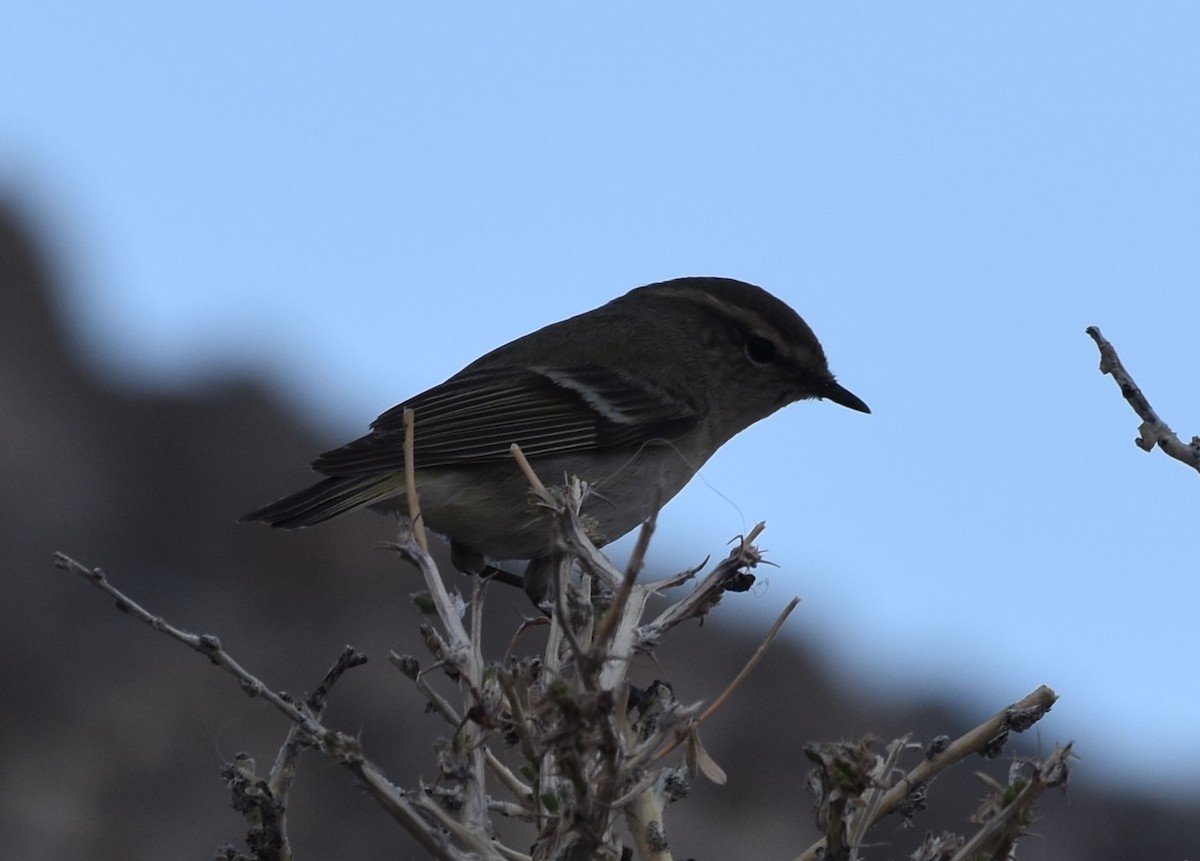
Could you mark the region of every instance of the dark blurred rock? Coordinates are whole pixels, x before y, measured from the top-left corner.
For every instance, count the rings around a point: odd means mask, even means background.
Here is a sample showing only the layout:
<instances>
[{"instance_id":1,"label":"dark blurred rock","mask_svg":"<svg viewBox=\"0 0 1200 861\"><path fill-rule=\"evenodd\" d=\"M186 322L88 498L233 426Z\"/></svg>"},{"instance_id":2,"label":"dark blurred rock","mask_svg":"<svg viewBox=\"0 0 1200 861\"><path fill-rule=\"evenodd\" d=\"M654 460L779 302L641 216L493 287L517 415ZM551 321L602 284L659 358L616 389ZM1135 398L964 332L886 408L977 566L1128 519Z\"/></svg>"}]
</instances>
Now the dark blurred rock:
<instances>
[{"instance_id":1,"label":"dark blurred rock","mask_svg":"<svg viewBox=\"0 0 1200 861\"><path fill-rule=\"evenodd\" d=\"M234 524L235 516L307 480L306 462L330 440L319 441L258 382L220 379L180 392L123 387L80 366L59 322L47 269L16 213L0 206L0 560L5 612L0 634L0 831L4 857L54 859L209 858L220 843L239 841L244 829L218 776L221 764L245 749L267 768L287 726L269 706L247 698L230 678L158 634L120 614L92 587L51 567L56 549L104 569L126 591L179 626L217 634L237 658L274 686L298 692L315 686L344 643L354 643L372 659L340 683L327 716L333 725L362 735L366 749L403 784L435 773L430 743L445 730L385 659L389 650L423 656L407 595L416 588L414 574L377 546L390 536L388 520L366 515L291 534ZM705 729L706 745L731 778L724 788L698 782L690 799L668 810L667 828L678 858L790 858L815 837L802 748L807 741L912 731L921 739L964 730L987 714L960 715L936 704L916 709L872 699L854 680L824 677L805 654L780 641L730 705ZM1022 859L1182 858L1199 847L1195 812L1142 799L1089 792L1084 764L1069 800L1048 798L1037 837L1022 844ZM292 795L291 836L299 858L419 858L422 853L335 764L309 754ZM684 701L714 698L758 645L758 635L725 625L719 618L667 641L657 666L647 660L635 673L639 681L668 676ZM887 825L878 836L910 851L925 829L961 828L983 789L965 773L934 784L931 804L945 819L920 819L913 831ZM492 618L509 623L527 610L516 590L492 590Z\"/></svg>"}]
</instances>

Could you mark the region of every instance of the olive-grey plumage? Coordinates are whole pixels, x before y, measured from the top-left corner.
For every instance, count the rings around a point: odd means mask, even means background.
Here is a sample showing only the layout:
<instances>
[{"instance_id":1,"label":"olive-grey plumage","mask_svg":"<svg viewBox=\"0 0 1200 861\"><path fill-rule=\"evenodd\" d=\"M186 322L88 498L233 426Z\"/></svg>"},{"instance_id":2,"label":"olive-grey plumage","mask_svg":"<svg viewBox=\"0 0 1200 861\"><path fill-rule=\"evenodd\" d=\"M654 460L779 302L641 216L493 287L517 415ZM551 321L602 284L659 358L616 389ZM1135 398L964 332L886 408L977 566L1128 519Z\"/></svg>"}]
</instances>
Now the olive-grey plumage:
<instances>
[{"instance_id":1,"label":"olive-grey plumage","mask_svg":"<svg viewBox=\"0 0 1200 861\"><path fill-rule=\"evenodd\" d=\"M320 455L312 465L326 479L243 517L286 528L306 526L364 507L406 512L403 410L414 410L414 470L426 526L449 537L457 559L537 559L550 554L552 537L509 450L516 442L545 481L553 483L575 474L593 487L583 509L600 545L621 536L677 493L723 442L756 421L797 400L821 398L867 413L866 404L835 381L816 336L792 308L761 288L729 278L678 278L640 287L596 309L543 328L491 351L447 380L383 413L362 438Z\"/></svg>"}]
</instances>

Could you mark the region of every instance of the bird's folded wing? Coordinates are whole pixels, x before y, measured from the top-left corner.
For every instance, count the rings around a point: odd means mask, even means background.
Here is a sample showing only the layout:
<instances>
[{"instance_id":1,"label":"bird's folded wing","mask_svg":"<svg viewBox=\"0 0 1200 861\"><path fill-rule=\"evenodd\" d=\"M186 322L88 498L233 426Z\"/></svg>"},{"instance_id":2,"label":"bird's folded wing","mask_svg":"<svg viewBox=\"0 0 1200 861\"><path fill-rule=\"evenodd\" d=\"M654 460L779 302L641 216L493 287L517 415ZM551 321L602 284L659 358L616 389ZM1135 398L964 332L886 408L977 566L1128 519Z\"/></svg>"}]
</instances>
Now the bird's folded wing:
<instances>
[{"instance_id":1,"label":"bird's folded wing","mask_svg":"<svg viewBox=\"0 0 1200 861\"><path fill-rule=\"evenodd\" d=\"M604 368L592 366L569 368L524 368L508 367L468 370L384 413L371 426L373 432L341 448L324 453L312 465L317 471L336 476L362 475L403 469L404 409L414 410L414 467L419 468L452 464L495 462L511 458L510 446L516 442L529 458L579 451L634 447L654 438L675 436L693 426L698 419L697 407L677 394Z\"/></svg>"}]
</instances>

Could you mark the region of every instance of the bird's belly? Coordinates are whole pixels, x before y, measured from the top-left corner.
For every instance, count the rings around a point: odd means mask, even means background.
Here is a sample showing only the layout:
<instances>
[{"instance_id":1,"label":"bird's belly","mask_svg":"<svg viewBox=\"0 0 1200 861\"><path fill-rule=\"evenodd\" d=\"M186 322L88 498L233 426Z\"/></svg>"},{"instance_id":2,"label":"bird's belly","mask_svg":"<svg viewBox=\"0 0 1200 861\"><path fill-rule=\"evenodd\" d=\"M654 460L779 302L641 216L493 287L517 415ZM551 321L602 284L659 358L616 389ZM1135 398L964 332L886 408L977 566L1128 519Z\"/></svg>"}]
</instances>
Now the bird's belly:
<instances>
[{"instance_id":1,"label":"bird's belly","mask_svg":"<svg viewBox=\"0 0 1200 861\"><path fill-rule=\"evenodd\" d=\"M499 463L459 469L448 469L438 475L424 476L419 480L423 518L429 528L450 538L454 542L496 560L537 558L550 554L554 541L554 527L515 463ZM591 454L584 458L567 455L533 460L532 465L542 482L549 488L560 487L574 474L588 483L589 490L582 507L583 522L591 538L601 546L629 532L680 491L702 463L696 456L664 442L648 444L637 452Z\"/></svg>"}]
</instances>

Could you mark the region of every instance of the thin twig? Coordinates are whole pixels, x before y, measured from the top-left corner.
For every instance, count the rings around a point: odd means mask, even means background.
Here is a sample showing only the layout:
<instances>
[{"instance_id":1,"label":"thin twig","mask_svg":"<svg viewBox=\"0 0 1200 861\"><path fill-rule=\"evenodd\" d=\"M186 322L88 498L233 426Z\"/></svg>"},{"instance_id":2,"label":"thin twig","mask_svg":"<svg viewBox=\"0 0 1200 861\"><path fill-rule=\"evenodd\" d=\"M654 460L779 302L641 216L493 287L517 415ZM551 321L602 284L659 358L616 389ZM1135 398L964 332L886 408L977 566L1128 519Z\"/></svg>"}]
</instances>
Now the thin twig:
<instances>
[{"instance_id":1,"label":"thin twig","mask_svg":"<svg viewBox=\"0 0 1200 861\"><path fill-rule=\"evenodd\" d=\"M498 851L497 844L486 838L479 832L449 815L444 808L423 790L417 797L417 804L473 853L469 857L485 859L483 861L504 861L505 856Z\"/></svg>"},{"instance_id":2,"label":"thin twig","mask_svg":"<svg viewBox=\"0 0 1200 861\"><path fill-rule=\"evenodd\" d=\"M1200 471L1200 437L1193 437L1190 443L1184 443L1158 415L1131 376L1124 367L1111 343L1105 339L1097 326L1090 326L1085 331L1096 343L1100 352L1100 370L1102 374L1110 374L1119 387L1124 397L1142 421L1139 430L1139 436L1134 442L1144 451L1152 451L1156 445L1170 456Z\"/></svg>"},{"instance_id":3,"label":"thin twig","mask_svg":"<svg viewBox=\"0 0 1200 861\"><path fill-rule=\"evenodd\" d=\"M472 686L477 687L482 668L471 660L470 638L461 617L462 599L457 593L452 598L432 558L415 544L412 531L404 528L402 521L399 538L395 547L420 569L439 620L449 637L445 657L455 663L457 669L468 678Z\"/></svg>"},{"instance_id":4,"label":"thin twig","mask_svg":"<svg viewBox=\"0 0 1200 861\"><path fill-rule=\"evenodd\" d=\"M757 649L738 674L718 697L694 721L691 729L704 723L732 697L734 693L761 661L780 631L784 623L800 602L799 597L793 597L785 607ZM654 755L654 761L660 760L686 740L687 735L677 737Z\"/></svg>"},{"instance_id":5,"label":"thin twig","mask_svg":"<svg viewBox=\"0 0 1200 861\"><path fill-rule=\"evenodd\" d=\"M1059 696L1044 684L1019 701L998 712L975 728L962 735L939 752L925 759L901 779L883 798L876 818L876 822L899 807L912 788L928 781L948 767L972 754L979 754L990 757L998 755L1010 732L1024 732L1048 713Z\"/></svg>"},{"instance_id":6,"label":"thin twig","mask_svg":"<svg viewBox=\"0 0 1200 861\"><path fill-rule=\"evenodd\" d=\"M747 662L741 671L727 687L723 693L699 716L696 723L701 724L708 719L731 698L733 694L762 660L767 650L777 636L786 620L800 602L799 597L793 597L785 607L754 654Z\"/></svg>"},{"instance_id":7,"label":"thin twig","mask_svg":"<svg viewBox=\"0 0 1200 861\"><path fill-rule=\"evenodd\" d=\"M435 711L443 716L447 723L453 726L458 726L461 722L461 718L451 704L439 693L431 687L426 679L427 674L441 667L437 665L422 669L417 663L415 658L401 656L394 652L389 652L389 661L410 679ZM407 665L411 662L411 670Z\"/></svg>"},{"instance_id":8,"label":"thin twig","mask_svg":"<svg viewBox=\"0 0 1200 861\"><path fill-rule=\"evenodd\" d=\"M110 583L100 568L90 568L62 553L55 553L53 558L57 567L80 576L113 598L118 609L172 638L206 657L211 661L237 678L248 696L262 696L292 721L314 736L319 735L320 725L307 710L301 708L289 697L281 696L244 668L223 650L217 637L209 634L194 634L173 626L160 616L154 615Z\"/></svg>"},{"instance_id":9,"label":"thin twig","mask_svg":"<svg viewBox=\"0 0 1200 861\"><path fill-rule=\"evenodd\" d=\"M469 856L448 844L444 837L430 827L422 815L406 798L404 792L389 781L375 764L365 758L356 739L327 728L308 711L269 687L245 669L224 650L215 636L192 634L169 624L162 617L152 614L110 583L100 569L87 567L62 553L54 553L56 567L80 576L113 598L117 608L203 655L238 679L244 691L251 696L262 696L311 737L316 745L354 773L376 801L396 819L405 829L437 861L469 861Z\"/></svg>"},{"instance_id":10,"label":"thin twig","mask_svg":"<svg viewBox=\"0 0 1200 861\"><path fill-rule=\"evenodd\" d=\"M653 644L669 629L687 620L704 616L709 612L725 589L727 584L740 572L747 568L753 568L763 560L754 542L765 528L765 522L760 522L746 536L742 538L728 556L697 584L688 595L665 610L656 618L641 629L644 644ZM660 583L650 584L656 591L664 586Z\"/></svg>"},{"instance_id":11,"label":"thin twig","mask_svg":"<svg viewBox=\"0 0 1200 861\"><path fill-rule=\"evenodd\" d=\"M415 540L422 552L427 554L429 550L428 543L420 511L419 496L415 478L414 437L414 411L410 408L405 408L403 413L405 429L404 447L406 495L409 515Z\"/></svg>"},{"instance_id":12,"label":"thin twig","mask_svg":"<svg viewBox=\"0 0 1200 861\"><path fill-rule=\"evenodd\" d=\"M1046 789L1053 787L1066 787L1069 778L1072 743L1059 748L1042 763L1014 763L1007 785L1000 785L989 778L985 780L993 787L994 794L971 820L983 826L956 853L950 861L967 861L982 857L1011 859L1016 841L1027 832L1030 825L1034 820L1033 813L1034 804Z\"/></svg>"},{"instance_id":13,"label":"thin twig","mask_svg":"<svg viewBox=\"0 0 1200 861\"><path fill-rule=\"evenodd\" d=\"M277 755L268 780L269 789L282 808L286 809L288 791L294 778L300 755L306 745L303 731L299 724L293 723ZM348 670L366 663L368 658L350 646L346 646L315 691L307 697L305 703L311 714L318 719L322 714L332 688Z\"/></svg>"},{"instance_id":14,"label":"thin twig","mask_svg":"<svg viewBox=\"0 0 1200 861\"><path fill-rule=\"evenodd\" d=\"M857 847L863 845L867 830L882 815L879 811L886 795L891 776L898 768L899 761L904 752L917 746L910 743L910 735L906 734L890 742L886 749L886 755L880 758L871 773L873 781L863 794L861 807L855 810L850 822L848 838L849 845Z\"/></svg>"},{"instance_id":15,"label":"thin twig","mask_svg":"<svg viewBox=\"0 0 1200 861\"><path fill-rule=\"evenodd\" d=\"M609 640L628 602L634 585L644 566L645 555L656 525L657 511L656 509L643 523L619 588L609 608L595 629L594 642L602 648Z\"/></svg>"},{"instance_id":16,"label":"thin twig","mask_svg":"<svg viewBox=\"0 0 1200 861\"><path fill-rule=\"evenodd\" d=\"M537 493L545 499L551 498L551 494L539 478L518 444L514 443L510 447L510 452L527 480Z\"/></svg>"},{"instance_id":17,"label":"thin twig","mask_svg":"<svg viewBox=\"0 0 1200 861\"><path fill-rule=\"evenodd\" d=\"M926 783L948 767L974 753L989 756L998 755L1010 732L1021 732L1029 728L1046 714L1057 699L1055 691L1043 685L1018 702L997 713L990 718L923 760L899 780L885 795L878 805L871 825L898 808L914 789ZM814 861L826 844L823 837L806 849L795 861Z\"/></svg>"},{"instance_id":18,"label":"thin twig","mask_svg":"<svg viewBox=\"0 0 1200 861\"><path fill-rule=\"evenodd\" d=\"M470 769L470 778L464 782L464 802L461 817L464 827L475 834L487 834L490 830L487 803L485 739L483 730L476 722L468 719L462 728ZM487 584L483 578L475 577L471 607L471 618L470 663L474 666L481 668L485 665L482 653L482 621ZM484 697L484 676L481 671L477 685L470 685L465 698L476 707L486 708L487 704ZM469 719L472 709L468 709L467 714Z\"/></svg>"}]
</instances>

